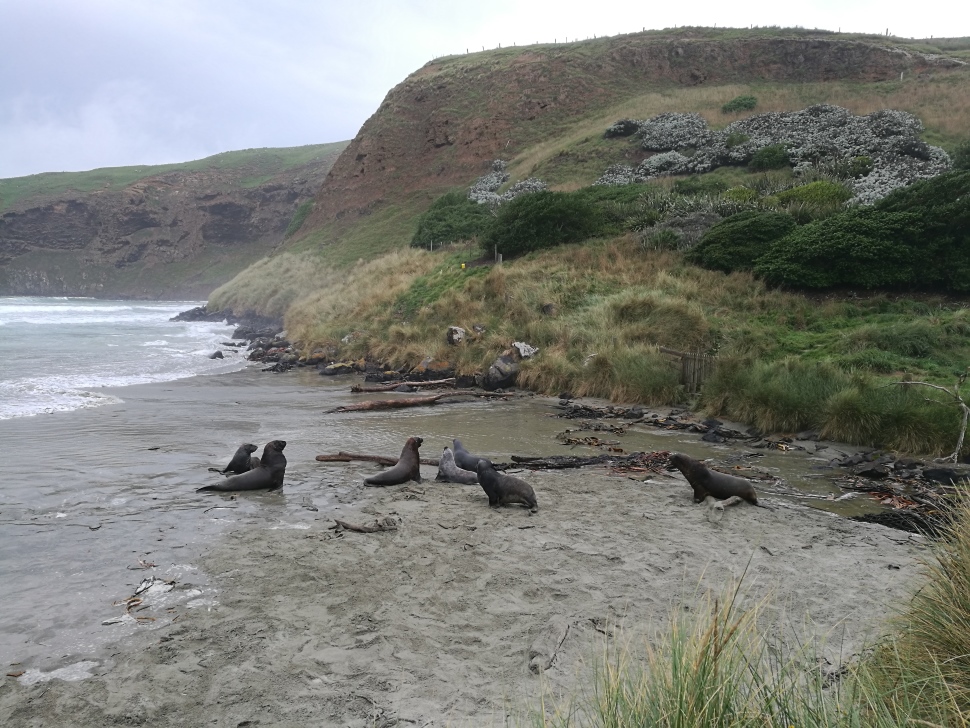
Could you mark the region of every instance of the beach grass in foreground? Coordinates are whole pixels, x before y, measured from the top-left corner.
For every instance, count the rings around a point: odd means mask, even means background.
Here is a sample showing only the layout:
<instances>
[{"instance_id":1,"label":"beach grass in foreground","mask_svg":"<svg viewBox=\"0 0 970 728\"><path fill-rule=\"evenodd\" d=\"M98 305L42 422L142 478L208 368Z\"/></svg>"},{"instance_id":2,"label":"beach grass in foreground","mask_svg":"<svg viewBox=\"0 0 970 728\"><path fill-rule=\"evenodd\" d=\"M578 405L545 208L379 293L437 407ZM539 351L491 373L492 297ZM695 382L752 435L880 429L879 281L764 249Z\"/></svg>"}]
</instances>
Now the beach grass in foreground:
<instances>
[{"instance_id":1,"label":"beach grass in foreground","mask_svg":"<svg viewBox=\"0 0 970 728\"><path fill-rule=\"evenodd\" d=\"M939 728L966 725L970 717L970 645L966 627L970 620L970 502L963 501L950 528L925 563L924 582L890 625L890 633L850 665L829 665L812 643L786 646L774 627L766 628L765 601L742 607L741 587L706 602L705 609L674 613L666 630L644 644L607 645L593 661L586 687L562 700L545 697L529 721L538 728L653 726L675 728L843 728L919 726Z\"/></svg>"}]
</instances>

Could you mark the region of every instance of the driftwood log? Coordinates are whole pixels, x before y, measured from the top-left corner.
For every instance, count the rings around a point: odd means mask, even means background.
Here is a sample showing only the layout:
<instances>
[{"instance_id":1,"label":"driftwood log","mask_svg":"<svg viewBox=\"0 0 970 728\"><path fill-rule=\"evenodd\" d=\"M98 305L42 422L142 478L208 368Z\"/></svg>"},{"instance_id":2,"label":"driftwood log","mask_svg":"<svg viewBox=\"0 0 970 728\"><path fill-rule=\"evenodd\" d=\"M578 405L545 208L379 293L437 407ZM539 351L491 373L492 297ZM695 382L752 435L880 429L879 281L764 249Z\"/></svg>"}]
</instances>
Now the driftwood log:
<instances>
[{"instance_id":1,"label":"driftwood log","mask_svg":"<svg viewBox=\"0 0 970 728\"><path fill-rule=\"evenodd\" d=\"M374 524L363 525L355 524L345 521L339 519L335 519L337 526L346 530L362 533L372 533L386 531L392 531L397 530L398 526L392 519L385 519L382 521L375 520Z\"/></svg>"},{"instance_id":2,"label":"driftwood log","mask_svg":"<svg viewBox=\"0 0 970 728\"><path fill-rule=\"evenodd\" d=\"M322 455L317 455L315 459L321 462L339 462L362 461L374 462L385 465L391 466L396 465L398 461L397 457L367 454L351 453L341 451L336 454ZM439 464L439 460L430 458L421 458L420 463L424 465L428 465L437 467Z\"/></svg>"},{"instance_id":3,"label":"driftwood log","mask_svg":"<svg viewBox=\"0 0 970 728\"><path fill-rule=\"evenodd\" d=\"M456 378L447 378L443 379L430 381L399 381L381 385L369 386L354 385L350 388L352 393L369 393L391 391L403 385L417 388L448 385L456 382Z\"/></svg>"},{"instance_id":4,"label":"driftwood log","mask_svg":"<svg viewBox=\"0 0 970 728\"><path fill-rule=\"evenodd\" d=\"M406 397L384 400L373 400L353 405L341 406L326 411L325 414L344 412L382 410L389 409L434 405L444 398L448 398L464 396L485 397L508 397L509 395L500 393L469 391L460 391L456 391L421 397Z\"/></svg>"}]
</instances>

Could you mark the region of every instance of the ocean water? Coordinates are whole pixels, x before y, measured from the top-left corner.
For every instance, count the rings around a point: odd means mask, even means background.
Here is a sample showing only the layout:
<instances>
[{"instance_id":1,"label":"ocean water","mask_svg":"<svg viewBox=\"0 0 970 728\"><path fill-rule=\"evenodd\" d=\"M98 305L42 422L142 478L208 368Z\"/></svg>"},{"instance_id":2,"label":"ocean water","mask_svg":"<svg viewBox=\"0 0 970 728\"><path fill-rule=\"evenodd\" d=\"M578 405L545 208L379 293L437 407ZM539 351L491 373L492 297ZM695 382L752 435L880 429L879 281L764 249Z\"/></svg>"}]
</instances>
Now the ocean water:
<instances>
[{"instance_id":1,"label":"ocean water","mask_svg":"<svg viewBox=\"0 0 970 728\"><path fill-rule=\"evenodd\" d=\"M114 301L78 298L0 297L0 419L37 415L117 403L119 398L103 392L102 388L175 380L202 374L224 373L245 367L244 354L219 344L228 340L233 328L223 323L169 321L175 314L202 304L198 302L176 301L168 302ZM226 358L213 360L207 357L221 347Z\"/></svg>"}]
</instances>

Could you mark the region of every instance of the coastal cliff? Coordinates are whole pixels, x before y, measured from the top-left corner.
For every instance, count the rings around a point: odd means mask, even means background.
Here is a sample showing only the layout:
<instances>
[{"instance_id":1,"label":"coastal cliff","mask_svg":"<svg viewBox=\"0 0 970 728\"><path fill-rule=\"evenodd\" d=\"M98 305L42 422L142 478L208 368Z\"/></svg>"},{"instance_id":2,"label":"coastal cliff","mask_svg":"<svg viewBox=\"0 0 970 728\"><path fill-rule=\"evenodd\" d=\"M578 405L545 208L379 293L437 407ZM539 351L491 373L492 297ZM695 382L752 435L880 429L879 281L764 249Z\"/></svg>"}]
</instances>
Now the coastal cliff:
<instances>
[{"instance_id":1,"label":"coastal cliff","mask_svg":"<svg viewBox=\"0 0 970 728\"><path fill-rule=\"evenodd\" d=\"M65 295L144 298L204 298L214 288L277 247L300 205L311 200L344 143L289 149L233 152L182 165L96 170L92 172L49 174L0 181L0 295Z\"/></svg>"}]
</instances>

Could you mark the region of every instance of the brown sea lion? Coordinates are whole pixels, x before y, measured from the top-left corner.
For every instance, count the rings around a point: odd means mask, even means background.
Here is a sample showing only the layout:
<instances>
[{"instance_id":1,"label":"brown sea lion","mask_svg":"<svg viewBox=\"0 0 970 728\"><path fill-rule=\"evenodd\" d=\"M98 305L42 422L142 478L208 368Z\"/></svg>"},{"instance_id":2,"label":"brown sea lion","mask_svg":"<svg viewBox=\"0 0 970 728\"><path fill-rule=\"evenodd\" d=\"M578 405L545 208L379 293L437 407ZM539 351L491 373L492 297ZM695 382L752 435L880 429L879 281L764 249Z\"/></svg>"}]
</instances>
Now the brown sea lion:
<instances>
[{"instance_id":1,"label":"brown sea lion","mask_svg":"<svg viewBox=\"0 0 970 728\"><path fill-rule=\"evenodd\" d=\"M453 442L455 463L461 469L473 472L477 472L478 463L482 458L473 455L469 453L458 439L454 439Z\"/></svg>"},{"instance_id":2,"label":"brown sea lion","mask_svg":"<svg viewBox=\"0 0 970 728\"><path fill-rule=\"evenodd\" d=\"M702 463L682 453L673 453L670 457L670 463L683 474L693 489L693 500L697 503L703 502L708 495L720 500L738 497L754 505L760 505L752 483L744 478L727 474L712 470Z\"/></svg>"},{"instance_id":3,"label":"brown sea lion","mask_svg":"<svg viewBox=\"0 0 970 728\"><path fill-rule=\"evenodd\" d=\"M456 465L454 454L449 448L445 447L439 462L438 471L436 480L453 483L464 484L478 484L478 477L476 472L471 471L460 468Z\"/></svg>"},{"instance_id":4,"label":"brown sea lion","mask_svg":"<svg viewBox=\"0 0 970 728\"><path fill-rule=\"evenodd\" d=\"M237 450L227 466L223 469L213 468L208 469L212 472L241 474L259 466L259 457L251 457L251 453L255 452L259 448L253 444L243 444Z\"/></svg>"},{"instance_id":5,"label":"brown sea lion","mask_svg":"<svg viewBox=\"0 0 970 728\"><path fill-rule=\"evenodd\" d=\"M397 464L380 473L365 479L363 484L371 486L383 486L400 484L411 480L421 483L419 447L424 441L419 437L410 437L405 444Z\"/></svg>"},{"instance_id":6,"label":"brown sea lion","mask_svg":"<svg viewBox=\"0 0 970 728\"><path fill-rule=\"evenodd\" d=\"M272 490L282 488L287 461L282 452L286 445L285 441L275 440L266 444L261 457L259 466L247 472L229 477L221 483L197 489L197 492L212 491L222 492L256 490Z\"/></svg>"},{"instance_id":7,"label":"brown sea lion","mask_svg":"<svg viewBox=\"0 0 970 728\"><path fill-rule=\"evenodd\" d=\"M523 480L496 471L492 464L489 460L483 458L479 460L477 471L479 482L488 497L490 507L517 504L521 504L526 506L534 513L539 509L533 488Z\"/></svg>"}]
</instances>

